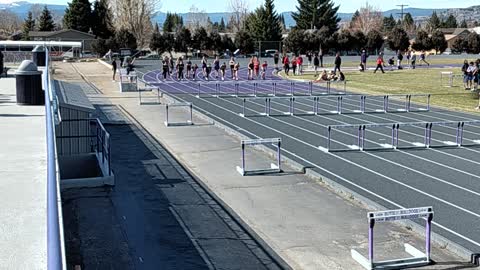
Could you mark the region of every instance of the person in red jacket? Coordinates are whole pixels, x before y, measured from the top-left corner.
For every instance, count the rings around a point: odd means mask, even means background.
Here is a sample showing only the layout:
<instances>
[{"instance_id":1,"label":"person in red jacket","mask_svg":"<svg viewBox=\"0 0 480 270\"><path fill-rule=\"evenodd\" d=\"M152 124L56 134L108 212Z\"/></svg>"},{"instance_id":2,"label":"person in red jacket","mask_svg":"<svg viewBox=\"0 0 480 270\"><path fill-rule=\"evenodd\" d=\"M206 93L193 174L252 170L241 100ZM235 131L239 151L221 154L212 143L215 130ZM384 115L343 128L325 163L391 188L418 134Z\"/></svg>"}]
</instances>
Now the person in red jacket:
<instances>
[{"instance_id":1,"label":"person in red jacket","mask_svg":"<svg viewBox=\"0 0 480 270\"><path fill-rule=\"evenodd\" d=\"M377 66L374 72L375 74L378 69L379 69L383 72L381 73L385 73L383 69L384 61L383 57L383 53L380 53L378 57L376 62L377 64Z\"/></svg>"},{"instance_id":2,"label":"person in red jacket","mask_svg":"<svg viewBox=\"0 0 480 270\"><path fill-rule=\"evenodd\" d=\"M300 54L297 58L297 75L302 75L303 73L303 59L301 55Z\"/></svg>"},{"instance_id":3,"label":"person in red jacket","mask_svg":"<svg viewBox=\"0 0 480 270\"><path fill-rule=\"evenodd\" d=\"M285 74L288 76L289 76L290 65L290 61L288 57L289 56L285 54L283 58L283 62Z\"/></svg>"}]
</instances>

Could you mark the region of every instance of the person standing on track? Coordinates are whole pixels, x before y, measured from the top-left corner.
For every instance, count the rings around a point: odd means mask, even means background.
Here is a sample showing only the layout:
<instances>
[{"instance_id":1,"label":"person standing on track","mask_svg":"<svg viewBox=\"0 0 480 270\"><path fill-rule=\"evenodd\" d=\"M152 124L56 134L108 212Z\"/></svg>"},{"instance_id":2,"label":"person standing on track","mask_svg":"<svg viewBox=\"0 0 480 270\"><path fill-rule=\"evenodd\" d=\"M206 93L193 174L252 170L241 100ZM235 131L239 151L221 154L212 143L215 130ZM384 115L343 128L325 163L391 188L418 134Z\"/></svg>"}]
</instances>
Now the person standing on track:
<instances>
[{"instance_id":1,"label":"person standing on track","mask_svg":"<svg viewBox=\"0 0 480 270\"><path fill-rule=\"evenodd\" d=\"M192 67L192 77L194 82L196 79L197 72L198 68L198 65L196 64L195 63Z\"/></svg>"},{"instance_id":2,"label":"person standing on track","mask_svg":"<svg viewBox=\"0 0 480 270\"><path fill-rule=\"evenodd\" d=\"M201 62L202 70L204 77L206 77L207 69L206 71L207 67L207 61L205 56L203 56Z\"/></svg>"},{"instance_id":3,"label":"person standing on track","mask_svg":"<svg viewBox=\"0 0 480 270\"><path fill-rule=\"evenodd\" d=\"M315 78L318 74L318 72L320 64L319 57L317 53L316 53L313 59L313 62L315 74L314 76Z\"/></svg>"},{"instance_id":4,"label":"person standing on track","mask_svg":"<svg viewBox=\"0 0 480 270\"><path fill-rule=\"evenodd\" d=\"M413 51L410 58L411 68L414 69L415 69L416 65L416 61L417 57L415 53L415 51Z\"/></svg>"},{"instance_id":5,"label":"person standing on track","mask_svg":"<svg viewBox=\"0 0 480 270\"><path fill-rule=\"evenodd\" d=\"M293 56L292 61L291 59L292 70L293 72L292 73L294 77L296 74L297 64L297 60L296 56Z\"/></svg>"},{"instance_id":6,"label":"person standing on track","mask_svg":"<svg viewBox=\"0 0 480 270\"><path fill-rule=\"evenodd\" d=\"M380 53L378 57L376 62L377 64L377 66L374 72L375 74L379 68L382 72L383 73L385 73L383 68L384 64L383 53Z\"/></svg>"},{"instance_id":7,"label":"person standing on track","mask_svg":"<svg viewBox=\"0 0 480 270\"><path fill-rule=\"evenodd\" d=\"M310 50L307 54L308 64L309 67L313 66L312 65L312 53Z\"/></svg>"},{"instance_id":8,"label":"person standing on track","mask_svg":"<svg viewBox=\"0 0 480 270\"><path fill-rule=\"evenodd\" d=\"M112 73L113 71L112 81L115 82L115 78L117 69L117 63L114 57L111 64L112 66Z\"/></svg>"},{"instance_id":9,"label":"person standing on track","mask_svg":"<svg viewBox=\"0 0 480 270\"><path fill-rule=\"evenodd\" d=\"M169 74L169 60L167 56L166 55L162 61L162 70L163 80L166 80L167 78L167 74Z\"/></svg>"},{"instance_id":10,"label":"person standing on track","mask_svg":"<svg viewBox=\"0 0 480 270\"><path fill-rule=\"evenodd\" d=\"M234 69L236 62L235 64L235 60L234 57L231 57L229 63L230 68L231 72L231 77L233 80L234 76Z\"/></svg>"},{"instance_id":11,"label":"person standing on track","mask_svg":"<svg viewBox=\"0 0 480 270\"><path fill-rule=\"evenodd\" d=\"M261 76L264 81L266 78L266 74L268 65L267 61L264 61L263 65L262 63L262 67Z\"/></svg>"},{"instance_id":12,"label":"person standing on track","mask_svg":"<svg viewBox=\"0 0 480 270\"><path fill-rule=\"evenodd\" d=\"M225 62L220 66L221 78L221 80L224 81L225 79L226 70L227 66Z\"/></svg>"},{"instance_id":13,"label":"person standing on track","mask_svg":"<svg viewBox=\"0 0 480 270\"><path fill-rule=\"evenodd\" d=\"M190 59L191 58L187 58L186 71L186 78L189 79L190 79L190 75L192 67L192 63Z\"/></svg>"},{"instance_id":14,"label":"person standing on track","mask_svg":"<svg viewBox=\"0 0 480 270\"><path fill-rule=\"evenodd\" d=\"M297 75L302 75L303 73L303 58L300 54L297 58L297 66L298 72L297 70Z\"/></svg>"},{"instance_id":15,"label":"person standing on track","mask_svg":"<svg viewBox=\"0 0 480 270\"><path fill-rule=\"evenodd\" d=\"M401 51L399 49L397 56L397 69L399 69L399 70L403 69L402 64L403 59L403 55Z\"/></svg>"},{"instance_id":16,"label":"person standing on track","mask_svg":"<svg viewBox=\"0 0 480 270\"><path fill-rule=\"evenodd\" d=\"M467 70L469 66L468 62L465 58L464 63L461 70L463 74L463 81L465 90L468 90L468 75Z\"/></svg>"},{"instance_id":17,"label":"person standing on track","mask_svg":"<svg viewBox=\"0 0 480 270\"><path fill-rule=\"evenodd\" d=\"M284 71L287 76L289 76L290 64L290 62L287 54L284 54L282 63L284 68Z\"/></svg>"},{"instance_id":18,"label":"person standing on track","mask_svg":"<svg viewBox=\"0 0 480 270\"><path fill-rule=\"evenodd\" d=\"M238 81L239 79L238 72L239 74L240 65L238 61L237 63L235 63L233 71L233 75L234 75L232 79Z\"/></svg>"},{"instance_id":19,"label":"person standing on track","mask_svg":"<svg viewBox=\"0 0 480 270\"><path fill-rule=\"evenodd\" d=\"M340 53L338 52L337 51L336 56L334 62L334 73L335 73L338 71L336 70L341 71L341 66L342 60L340 56Z\"/></svg>"},{"instance_id":20,"label":"person standing on track","mask_svg":"<svg viewBox=\"0 0 480 270\"><path fill-rule=\"evenodd\" d=\"M184 79L184 73L183 75L184 65L183 58L181 57L180 56L177 60L176 66L177 74L177 78L179 81L183 79Z\"/></svg>"},{"instance_id":21,"label":"person standing on track","mask_svg":"<svg viewBox=\"0 0 480 270\"><path fill-rule=\"evenodd\" d=\"M279 56L279 55L278 51L275 51L275 53L273 57L274 59L274 66L275 70L278 70Z\"/></svg>"},{"instance_id":22,"label":"person standing on track","mask_svg":"<svg viewBox=\"0 0 480 270\"><path fill-rule=\"evenodd\" d=\"M220 66L220 62L218 57L217 55L214 61L214 66L216 79L218 79L219 75Z\"/></svg>"},{"instance_id":23,"label":"person standing on track","mask_svg":"<svg viewBox=\"0 0 480 270\"><path fill-rule=\"evenodd\" d=\"M174 61L172 56L170 59L169 65L170 63L170 71L169 69L170 75L173 73L175 67L174 65Z\"/></svg>"},{"instance_id":24,"label":"person standing on track","mask_svg":"<svg viewBox=\"0 0 480 270\"><path fill-rule=\"evenodd\" d=\"M210 74L212 70L212 67L210 63L207 63L206 71L206 75L205 78L208 82L210 78Z\"/></svg>"},{"instance_id":25,"label":"person standing on track","mask_svg":"<svg viewBox=\"0 0 480 270\"><path fill-rule=\"evenodd\" d=\"M248 67L248 71L247 80L253 80L254 63L254 61L253 57L252 57L249 62Z\"/></svg>"},{"instance_id":26,"label":"person standing on track","mask_svg":"<svg viewBox=\"0 0 480 270\"><path fill-rule=\"evenodd\" d=\"M256 79L258 79L259 75L260 67L260 63L257 57L254 57L254 74Z\"/></svg>"}]
</instances>

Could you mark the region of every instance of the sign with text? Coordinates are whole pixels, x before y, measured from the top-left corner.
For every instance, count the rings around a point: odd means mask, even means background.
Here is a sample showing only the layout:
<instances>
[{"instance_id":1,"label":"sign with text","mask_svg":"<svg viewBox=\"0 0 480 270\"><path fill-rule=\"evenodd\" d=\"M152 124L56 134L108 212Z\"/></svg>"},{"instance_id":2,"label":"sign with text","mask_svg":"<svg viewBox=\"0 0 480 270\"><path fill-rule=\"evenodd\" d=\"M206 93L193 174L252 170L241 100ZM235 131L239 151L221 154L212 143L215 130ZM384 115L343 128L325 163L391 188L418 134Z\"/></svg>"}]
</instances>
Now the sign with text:
<instances>
[{"instance_id":1,"label":"sign with text","mask_svg":"<svg viewBox=\"0 0 480 270\"><path fill-rule=\"evenodd\" d=\"M418 208L413 208L393 210L370 212L368 214L368 219L373 220L377 222L384 222L400 220L425 218L434 213L432 207L420 207Z\"/></svg>"}]
</instances>

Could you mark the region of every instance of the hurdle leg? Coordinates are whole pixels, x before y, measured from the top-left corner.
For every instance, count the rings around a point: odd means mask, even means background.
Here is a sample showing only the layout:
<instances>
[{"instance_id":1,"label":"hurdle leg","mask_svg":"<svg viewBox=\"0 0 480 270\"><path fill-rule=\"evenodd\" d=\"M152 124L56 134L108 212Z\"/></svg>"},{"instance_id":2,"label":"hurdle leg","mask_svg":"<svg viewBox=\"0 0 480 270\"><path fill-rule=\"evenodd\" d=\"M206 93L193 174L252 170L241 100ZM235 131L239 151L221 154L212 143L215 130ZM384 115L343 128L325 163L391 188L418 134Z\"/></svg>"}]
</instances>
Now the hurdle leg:
<instances>
[{"instance_id":1,"label":"hurdle leg","mask_svg":"<svg viewBox=\"0 0 480 270\"><path fill-rule=\"evenodd\" d=\"M246 168L245 161L245 145L243 142L241 146L242 150L242 157L241 155L242 161L242 175L245 175L246 170L245 166Z\"/></svg>"},{"instance_id":2,"label":"hurdle leg","mask_svg":"<svg viewBox=\"0 0 480 270\"><path fill-rule=\"evenodd\" d=\"M189 106L190 110L190 123L193 124L193 106L192 102Z\"/></svg>"},{"instance_id":3,"label":"hurdle leg","mask_svg":"<svg viewBox=\"0 0 480 270\"><path fill-rule=\"evenodd\" d=\"M166 104L166 120L165 124L168 128L169 122L169 106L170 105Z\"/></svg>"},{"instance_id":4,"label":"hurdle leg","mask_svg":"<svg viewBox=\"0 0 480 270\"><path fill-rule=\"evenodd\" d=\"M331 141L331 126L328 126L328 127L327 131L328 129L327 144L327 149L328 153L330 151Z\"/></svg>"},{"instance_id":5,"label":"hurdle leg","mask_svg":"<svg viewBox=\"0 0 480 270\"><path fill-rule=\"evenodd\" d=\"M430 104L431 96L432 95L428 94L427 99L427 111L430 111Z\"/></svg>"},{"instance_id":6,"label":"hurdle leg","mask_svg":"<svg viewBox=\"0 0 480 270\"><path fill-rule=\"evenodd\" d=\"M429 123L428 122L425 126L424 142L426 148L428 148L428 142L429 130L428 132L429 127Z\"/></svg>"},{"instance_id":7,"label":"hurdle leg","mask_svg":"<svg viewBox=\"0 0 480 270\"><path fill-rule=\"evenodd\" d=\"M433 214L429 214L426 224L426 257L428 262L430 262L431 252L431 223L433 219Z\"/></svg>"},{"instance_id":8,"label":"hurdle leg","mask_svg":"<svg viewBox=\"0 0 480 270\"><path fill-rule=\"evenodd\" d=\"M396 134L395 129L396 125L394 123L392 126L392 135L391 139L392 149L395 149L395 138Z\"/></svg>"},{"instance_id":9,"label":"hurdle leg","mask_svg":"<svg viewBox=\"0 0 480 270\"><path fill-rule=\"evenodd\" d=\"M368 239L368 256L370 264L373 266L374 256L374 232L373 232L375 221L372 219L371 218L369 222ZM374 214L370 214L372 215ZM372 217L374 216L370 216Z\"/></svg>"},{"instance_id":10,"label":"hurdle leg","mask_svg":"<svg viewBox=\"0 0 480 270\"><path fill-rule=\"evenodd\" d=\"M279 171L281 171L281 141L279 141L277 147L277 166Z\"/></svg>"}]
</instances>

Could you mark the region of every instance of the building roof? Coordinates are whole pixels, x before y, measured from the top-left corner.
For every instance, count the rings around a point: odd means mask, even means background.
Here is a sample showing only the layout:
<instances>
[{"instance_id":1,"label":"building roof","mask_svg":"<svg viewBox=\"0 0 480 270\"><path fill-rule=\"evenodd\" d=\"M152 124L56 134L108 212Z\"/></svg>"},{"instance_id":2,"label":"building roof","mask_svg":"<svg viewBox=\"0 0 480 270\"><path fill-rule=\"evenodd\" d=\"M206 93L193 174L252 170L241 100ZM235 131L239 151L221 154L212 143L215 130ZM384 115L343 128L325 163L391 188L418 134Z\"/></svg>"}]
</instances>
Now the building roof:
<instances>
[{"instance_id":1,"label":"building roof","mask_svg":"<svg viewBox=\"0 0 480 270\"><path fill-rule=\"evenodd\" d=\"M64 30L54 31L30 31L29 33L29 37L51 37L62 33L69 32L73 32L78 33L84 35L90 36L95 39L95 35L88 33L72 29L62 29Z\"/></svg>"},{"instance_id":2,"label":"building roof","mask_svg":"<svg viewBox=\"0 0 480 270\"><path fill-rule=\"evenodd\" d=\"M80 83L71 83L56 81L56 85L55 89L58 97L59 105L63 107L72 109L87 112L93 112L95 109L83 91L83 87L88 87L88 85L84 85Z\"/></svg>"},{"instance_id":3,"label":"building roof","mask_svg":"<svg viewBox=\"0 0 480 270\"><path fill-rule=\"evenodd\" d=\"M471 31L467 28L441 28L437 29L439 30L446 35L455 35L455 36L460 34L466 31L470 32Z\"/></svg>"}]
</instances>

